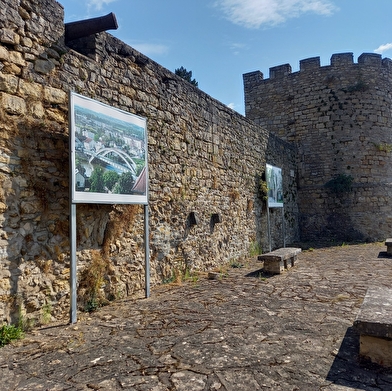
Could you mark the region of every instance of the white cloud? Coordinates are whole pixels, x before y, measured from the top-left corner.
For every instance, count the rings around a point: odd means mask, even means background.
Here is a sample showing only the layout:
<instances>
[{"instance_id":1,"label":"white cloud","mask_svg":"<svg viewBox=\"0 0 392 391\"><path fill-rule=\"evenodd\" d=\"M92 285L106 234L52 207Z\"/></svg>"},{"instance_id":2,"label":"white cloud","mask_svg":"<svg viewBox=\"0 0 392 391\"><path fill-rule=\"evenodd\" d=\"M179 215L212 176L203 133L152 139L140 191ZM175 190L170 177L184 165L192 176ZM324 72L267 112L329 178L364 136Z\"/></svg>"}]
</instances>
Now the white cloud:
<instances>
[{"instance_id":1,"label":"white cloud","mask_svg":"<svg viewBox=\"0 0 392 391\"><path fill-rule=\"evenodd\" d=\"M337 8L331 0L217 0L216 5L222 9L228 19L233 23L244 26L248 28L258 28L263 25L276 25L282 23L288 19L300 16L301 14L310 12L322 15L331 15Z\"/></svg>"},{"instance_id":2,"label":"white cloud","mask_svg":"<svg viewBox=\"0 0 392 391\"><path fill-rule=\"evenodd\" d=\"M138 51L145 55L150 57L156 55L160 55L165 54L169 52L169 47L165 45L160 44L142 43L141 43L132 42L128 44Z\"/></svg>"},{"instance_id":3,"label":"white cloud","mask_svg":"<svg viewBox=\"0 0 392 391\"><path fill-rule=\"evenodd\" d=\"M105 6L117 0L89 0L87 4L88 8L88 9L92 8L98 11L99 11Z\"/></svg>"},{"instance_id":4,"label":"white cloud","mask_svg":"<svg viewBox=\"0 0 392 391\"><path fill-rule=\"evenodd\" d=\"M230 46L230 48L232 52L234 55L238 55L240 54L242 50L247 48L247 45L240 43L231 43Z\"/></svg>"},{"instance_id":5,"label":"white cloud","mask_svg":"<svg viewBox=\"0 0 392 391\"><path fill-rule=\"evenodd\" d=\"M383 44L381 45L376 49L373 51L376 53L382 54L384 52L392 49L392 43L386 43L388 44Z\"/></svg>"},{"instance_id":6,"label":"white cloud","mask_svg":"<svg viewBox=\"0 0 392 391\"><path fill-rule=\"evenodd\" d=\"M235 105L234 103L230 103L226 106L229 108L234 110L236 106Z\"/></svg>"}]
</instances>

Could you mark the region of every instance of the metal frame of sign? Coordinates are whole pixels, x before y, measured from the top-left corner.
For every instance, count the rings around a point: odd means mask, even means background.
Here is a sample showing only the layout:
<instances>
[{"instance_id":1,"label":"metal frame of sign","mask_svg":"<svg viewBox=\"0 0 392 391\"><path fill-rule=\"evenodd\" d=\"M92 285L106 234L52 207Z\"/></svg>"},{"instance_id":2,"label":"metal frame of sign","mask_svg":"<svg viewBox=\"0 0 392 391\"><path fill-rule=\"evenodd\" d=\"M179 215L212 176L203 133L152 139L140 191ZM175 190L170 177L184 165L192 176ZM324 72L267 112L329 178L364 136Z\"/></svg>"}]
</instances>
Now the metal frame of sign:
<instances>
[{"instance_id":1,"label":"metal frame of sign","mask_svg":"<svg viewBox=\"0 0 392 391\"><path fill-rule=\"evenodd\" d=\"M69 124L70 146L69 150L70 184L70 278L70 323L75 323L77 319L77 278L76 207L77 203L114 204L144 204L145 282L145 296L150 297L149 239L148 190L147 139L147 128L146 119L126 112L70 91L69 96ZM114 181L104 180L104 173L109 171L116 172Z\"/></svg>"},{"instance_id":2,"label":"metal frame of sign","mask_svg":"<svg viewBox=\"0 0 392 391\"><path fill-rule=\"evenodd\" d=\"M77 203L141 204L148 204L147 183L147 132L146 119L72 92L70 92L70 132L71 156L72 202ZM118 178L118 182L112 180L105 174L112 174Z\"/></svg>"},{"instance_id":3,"label":"metal frame of sign","mask_svg":"<svg viewBox=\"0 0 392 391\"><path fill-rule=\"evenodd\" d=\"M269 208L281 208L282 214L283 245L286 248L285 237L284 205L283 200L283 188L282 169L278 167L273 166L269 164L266 164L266 179L268 191L267 196L267 221L268 229L269 247L269 251L273 250L272 249L272 241L270 221L270 215Z\"/></svg>"}]
</instances>

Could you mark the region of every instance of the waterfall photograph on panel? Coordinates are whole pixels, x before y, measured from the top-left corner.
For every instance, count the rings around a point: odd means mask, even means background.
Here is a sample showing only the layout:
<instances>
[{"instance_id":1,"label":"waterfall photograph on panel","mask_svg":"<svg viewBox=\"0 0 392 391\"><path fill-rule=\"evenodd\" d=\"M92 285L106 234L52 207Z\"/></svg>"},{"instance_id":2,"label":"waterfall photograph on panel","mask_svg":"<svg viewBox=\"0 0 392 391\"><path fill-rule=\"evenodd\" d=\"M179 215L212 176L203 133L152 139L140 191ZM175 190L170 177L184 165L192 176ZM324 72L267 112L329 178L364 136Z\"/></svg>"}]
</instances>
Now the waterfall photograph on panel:
<instances>
[{"instance_id":1,"label":"waterfall photograph on panel","mask_svg":"<svg viewBox=\"0 0 392 391\"><path fill-rule=\"evenodd\" d=\"M266 176L268 191L268 207L274 208L275 207L283 207L283 195L282 176L282 172L281 168L275 167L271 165L267 164L266 167Z\"/></svg>"},{"instance_id":2,"label":"waterfall photograph on panel","mask_svg":"<svg viewBox=\"0 0 392 391\"><path fill-rule=\"evenodd\" d=\"M148 203L147 188L148 184L147 165L147 140L146 119L72 92L70 92L70 145L71 167L72 202L79 203L144 204Z\"/></svg>"}]
</instances>

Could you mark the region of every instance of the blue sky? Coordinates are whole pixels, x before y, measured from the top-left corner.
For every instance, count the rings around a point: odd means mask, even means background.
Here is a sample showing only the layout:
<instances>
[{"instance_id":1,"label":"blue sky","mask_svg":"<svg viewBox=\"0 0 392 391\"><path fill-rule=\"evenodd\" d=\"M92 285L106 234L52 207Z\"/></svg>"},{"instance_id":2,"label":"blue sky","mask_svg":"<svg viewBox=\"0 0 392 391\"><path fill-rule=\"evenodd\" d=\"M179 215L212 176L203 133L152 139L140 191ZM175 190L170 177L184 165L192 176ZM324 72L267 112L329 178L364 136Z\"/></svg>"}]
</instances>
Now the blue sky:
<instances>
[{"instance_id":1,"label":"blue sky","mask_svg":"<svg viewBox=\"0 0 392 391\"><path fill-rule=\"evenodd\" d=\"M355 62L362 53L378 53L385 57L392 58L392 0L386 0L57 0L64 6L65 22L69 22L115 13L120 28L109 32L171 71L182 66L193 73L193 77L198 81L200 89L240 113L244 114L244 105L242 73L260 70L268 79L270 67L289 63L295 73L299 68L299 60L320 55L321 65L329 65L331 55L335 53L353 52Z\"/></svg>"}]
</instances>

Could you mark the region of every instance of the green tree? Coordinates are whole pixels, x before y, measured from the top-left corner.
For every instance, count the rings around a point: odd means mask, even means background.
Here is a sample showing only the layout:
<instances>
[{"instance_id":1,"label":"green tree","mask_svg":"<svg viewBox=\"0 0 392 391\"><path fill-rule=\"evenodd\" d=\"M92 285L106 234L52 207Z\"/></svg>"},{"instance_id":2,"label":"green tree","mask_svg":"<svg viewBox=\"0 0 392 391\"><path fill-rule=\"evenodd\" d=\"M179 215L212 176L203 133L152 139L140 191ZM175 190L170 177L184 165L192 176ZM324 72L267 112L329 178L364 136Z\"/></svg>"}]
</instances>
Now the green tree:
<instances>
[{"instance_id":1,"label":"green tree","mask_svg":"<svg viewBox=\"0 0 392 391\"><path fill-rule=\"evenodd\" d=\"M118 180L120 176L117 172L111 170L107 170L103 175L104 186L110 190L111 191Z\"/></svg>"},{"instance_id":2,"label":"green tree","mask_svg":"<svg viewBox=\"0 0 392 391\"><path fill-rule=\"evenodd\" d=\"M91 175L90 180L91 185L90 190L92 192L100 192L100 193L104 192L104 169L100 166L96 166L93 171Z\"/></svg>"},{"instance_id":3,"label":"green tree","mask_svg":"<svg viewBox=\"0 0 392 391\"><path fill-rule=\"evenodd\" d=\"M179 68L175 69L175 74L186 80L192 84L197 87L198 86L198 82L194 79L192 79L192 71L188 71L182 66Z\"/></svg>"},{"instance_id":4,"label":"green tree","mask_svg":"<svg viewBox=\"0 0 392 391\"><path fill-rule=\"evenodd\" d=\"M132 174L130 172L126 172L121 175L115 186L113 190L113 193L120 194L131 194L133 189L134 181Z\"/></svg>"},{"instance_id":5,"label":"green tree","mask_svg":"<svg viewBox=\"0 0 392 391\"><path fill-rule=\"evenodd\" d=\"M94 141L97 142L99 141L100 137L102 137L104 134L103 130L97 130L97 131L94 136Z\"/></svg>"}]
</instances>

